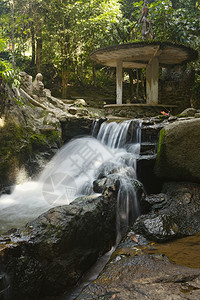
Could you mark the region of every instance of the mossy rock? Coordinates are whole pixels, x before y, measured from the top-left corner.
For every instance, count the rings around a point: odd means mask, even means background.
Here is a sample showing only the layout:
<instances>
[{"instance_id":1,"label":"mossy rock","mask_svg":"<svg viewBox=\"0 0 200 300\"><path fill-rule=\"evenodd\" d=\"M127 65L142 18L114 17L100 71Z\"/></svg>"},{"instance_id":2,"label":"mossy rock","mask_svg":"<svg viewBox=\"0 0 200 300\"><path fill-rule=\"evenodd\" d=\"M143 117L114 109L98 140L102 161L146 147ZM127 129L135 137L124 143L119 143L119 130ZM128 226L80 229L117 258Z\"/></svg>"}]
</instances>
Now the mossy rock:
<instances>
[{"instance_id":1,"label":"mossy rock","mask_svg":"<svg viewBox=\"0 0 200 300\"><path fill-rule=\"evenodd\" d=\"M200 123L200 119L196 119L184 120L172 123L168 125L160 131L160 135L158 151L155 169L156 174L160 177L172 180L196 182L200 183L200 174L199 170L200 154L200 137L199 133Z\"/></svg>"},{"instance_id":2,"label":"mossy rock","mask_svg":"<svg viewBox=\"0 0 200 300\"><path fill-rule=\"evenodd\" d=\"M33 172L29 164L31 160L37 164L34 158L37 154L44 153L50 153L49 158L53 155L52 149L61 147L61 138L59 133L56 129L47 130L41 133L39 130L36 133L31 127L24 127L18 124L13 121L6 121L4 127L0 128L0 186L0 190L6 186L13 185L16 183L17 173L23 165L27 171L28 175L31 176Z\"/></svg>"},{"instance_id":3,"label":"mossy rock","mask_svg":"<svg viewBox=\"0 0 200 300\"><path fill-rule=\"evenodd\" d=\"M12 122L6 122L5 126L0 129L0 146L1 144L0 151L0 181L1 183L0 188L7 184L7 185L11 185L15 182L16 173L20 166L21 159L23 154L27 155L31 149L30 149L29 145L26 141L26 132L18 125Z\"/></svg>"}]
</instances>

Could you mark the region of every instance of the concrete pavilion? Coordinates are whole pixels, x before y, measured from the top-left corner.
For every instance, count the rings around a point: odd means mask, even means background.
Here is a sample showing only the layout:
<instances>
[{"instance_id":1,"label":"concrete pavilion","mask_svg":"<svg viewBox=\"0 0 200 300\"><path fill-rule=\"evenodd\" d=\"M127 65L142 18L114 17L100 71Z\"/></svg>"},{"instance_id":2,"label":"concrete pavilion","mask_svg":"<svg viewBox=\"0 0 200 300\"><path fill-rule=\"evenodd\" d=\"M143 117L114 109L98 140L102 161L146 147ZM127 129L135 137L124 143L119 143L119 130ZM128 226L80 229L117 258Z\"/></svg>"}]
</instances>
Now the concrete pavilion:
<instances>
[{"instance_id":1,"label":"concrete pavilion","mask_svg":"<svg viewBox=\"0 0 200 300\"><path fill-rule=\"evenodd\" d=\"M134 43L124 44L103 48L92 52L90 56L91 60L99 64L107 66L116 68L116 104L121 105L122 103L122 90L123 68L137 69L146 68L146 105L158 105L158 87L159 71L159 67L165 67L179 65L189 62L198 58L198 52L192 48L182 45L166 42L144 41Z\"/></svg>"}]
</instances>

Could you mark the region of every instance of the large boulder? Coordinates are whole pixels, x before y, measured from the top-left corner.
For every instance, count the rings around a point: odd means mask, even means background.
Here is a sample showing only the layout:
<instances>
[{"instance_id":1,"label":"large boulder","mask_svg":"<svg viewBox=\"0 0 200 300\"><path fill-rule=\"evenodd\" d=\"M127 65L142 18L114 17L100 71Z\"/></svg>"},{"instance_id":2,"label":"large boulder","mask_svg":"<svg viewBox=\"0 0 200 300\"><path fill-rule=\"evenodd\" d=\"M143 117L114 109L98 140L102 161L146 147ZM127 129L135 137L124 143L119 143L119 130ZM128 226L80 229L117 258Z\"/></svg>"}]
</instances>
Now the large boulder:
<instances>
[{"instance_id":1,"label":"large boulder","mask_svg":"<svg viewBox=\"0 0 200 300\"><path fill-rule=\"evenodd\" d=\"M1 249L0 250L0 279L6 276L9 285L10 299L42 299L46 296L58 295L71 288L78 281L85 271L93 265L99 256L108 251L115 242L116 236L116 195L115 191L108 190L103 196L94 195L80 198L68 205L54 208L45 213L29 224L23 229L9 232L0 238ZM5 281L4 286L0 286L0 293L8 288Z\"/></svg>"},{"instance_id":2,"label":"large boulder","mask_svg":"<svg viewBox=\"0 0 200 300\"><path fill-rule=\"evenodd\" d=\"M72 116L74 117L69 117L63 120L61 120L62 134L62 139L64 143L69 141L70 140L75 137L78 137L86 135L91 135L94 119L87 117L82 117Z\"/></svg>"},{"instance_id":3,"label":"large boulder","mask_svg":"<svg viewBox=\"0 0 200 300\"><path fill-rule=\"evenodd\" d=\"M155 173L160 177L168 179L173 180L196 182L200 183L200 171L199 167L200 159L200 136L199 132L200 126L200 118L196 119L191 119L181 120L168 125L160 131L160 135L158 151L156 164L155 169Z\"/></svg>"},{"instance_id":4,"label":"large boulder","mask_svg":"<svg viewBox=\"0 0 200 300\"><path fill-rule=\"evenodd\" d=\"M94 120L90 115L86 108L83 107L84 101L81 107L76 107L76 115L69 110L73 108L63 102L63 101L52 96L50 91L44 88L42 81L42 75L38 74L33 84L32 77L24 72L20 72L23 79L22 85L20 89L13 87L12 89L8 86L1 86L2 92L4 98L0 99L0 178L0 193L5 191L5 187L14 185L20 183L18 174L23 171L25 177L29 178L38 175L46 164L57 151L62 144L77 136L89 134L91 133Z\"/></svg>"},{"instance_id":5,"label":"large boulder","mask_svg":"<svg viewBox=\"0 0 200 300\"><path fill-rule=\"evenodd\" d=\"M180 266L169 262L166 257L159 255L148 255L145 253L140 254L142 250L134 245L130 248L118 249L113 259L106 267L97 279L89 284L76 299L80 300L93 299L138 300L148 299L153 300L168 300L172 299L181 300L194 300L200 298L200 269L197 269Z\"/></svg>"},{"instance_id":6,"label":"large boulder","mask_svg":"<svg viewBox=\"0 0 200 300\"><path fill-rule=\"evenodd\" d=\"M148 214L142 215L137 219L133 227L135 232L142 234L148 239L160 242L165 242L174 238L178 238L193 235L200 231L200 185L192 183L165 183L163 187L162 193L155 195L151 195L143 199L143 205L145 205L146 209L150 211Z\"/></svg>"}]
</instances>

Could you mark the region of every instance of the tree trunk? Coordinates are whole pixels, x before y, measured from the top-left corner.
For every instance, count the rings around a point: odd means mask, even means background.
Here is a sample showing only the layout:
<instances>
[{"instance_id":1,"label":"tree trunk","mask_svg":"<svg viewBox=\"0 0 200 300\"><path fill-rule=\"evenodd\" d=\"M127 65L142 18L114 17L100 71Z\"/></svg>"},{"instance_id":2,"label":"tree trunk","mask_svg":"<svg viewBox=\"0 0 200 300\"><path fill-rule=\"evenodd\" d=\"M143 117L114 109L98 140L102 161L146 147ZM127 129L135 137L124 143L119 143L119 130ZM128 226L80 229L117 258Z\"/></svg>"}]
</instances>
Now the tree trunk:
<instances>
[{"instance_id":1,"label":"tree trunk","mask_svg":"<svg viewBox=\"0 0 200 300\"><path fill-rule=\"evenodd\" d=\"M37 73L41 72L42 60L42 38L38 38L36 42L37 43L36 50L36 63Z\"/></svg>"},{"instance_id":2,"label":"tree trunk","mask_svg":"<svg viewBox=\"0 0 200 300\"><path fill-rule=\"evenodd\" d=\"M35 66L36 51L35 42L35 30L33 24L31 26L31 40L32 54L31 65L34 66Z\"/></svg>"},{"instance_id":3,"label":"tree trunk","mask_svg":"<svg viewBox=\"0 0 200 300\"><path fill-rule=\"evenodd\" d=\"M83 69L83 60L81 55L81 66L80 75L81 85L84 86L84 77L83 72L84 74Z\"/></svg>"},{"instance_id":4,"label":"tree trunk","mask_svg":"<svg viewBox=\"0 0 200 300\"><path fill-rule=\"evenodd\" d=\"M11 9L12 19L11 34L12 52L12 68L15 69L15 12L14 1L12 1L11 4Z\"/></svg>"},{"instance_id":5,"label":"tree trunk","mask_svg":"<svg viewBox=\"0 0 200 300\"><path fill-rule=\"evenodd\" d=\"M173 9L176 9L177 5L177 0L171 0L172 5Z\"/></svg>"},{"instance_id":6,"label":"tree trunk","mask_svg":"<svg viewBox=\"0 0 200 300\"><path fill-rule=\"evenodd\" d=\"M62 68L62 97L64 100L67 96L67 92L68 76L68 72L67 65L63 65Z\"/></svg>"}]
</instances>

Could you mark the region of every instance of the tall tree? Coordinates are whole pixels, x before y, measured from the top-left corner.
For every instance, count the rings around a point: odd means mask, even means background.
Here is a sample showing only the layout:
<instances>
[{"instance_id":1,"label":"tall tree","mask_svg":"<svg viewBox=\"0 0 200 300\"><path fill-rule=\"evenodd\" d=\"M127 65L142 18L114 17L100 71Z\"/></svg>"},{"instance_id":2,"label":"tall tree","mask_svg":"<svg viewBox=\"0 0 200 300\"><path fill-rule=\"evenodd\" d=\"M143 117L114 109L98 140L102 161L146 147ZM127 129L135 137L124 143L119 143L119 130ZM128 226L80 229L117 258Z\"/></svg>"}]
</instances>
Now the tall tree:
<instances>
[{"instance_id":1,"label":"tall tree","mask_svg":"<svg viewBox=\"0 0 200 300\"><path fill-rule=\"evenodd\" d=\"M46 31L54 42L54 51L55 55L54 59L62 75L62 97L66 98L67 90L67 85L70 73L74 68L75 64L78 69L81 64L81 70L86 61L88 62L89 53L97 47L111 43L112 39L111 29L113 22L117 22L118 17L120 14L119 4L117 0L96 0L92 1L80 0L67 1L57 0L49 2L49 9L45 19L46 25Z\"/></svg>"}]
</instances>

